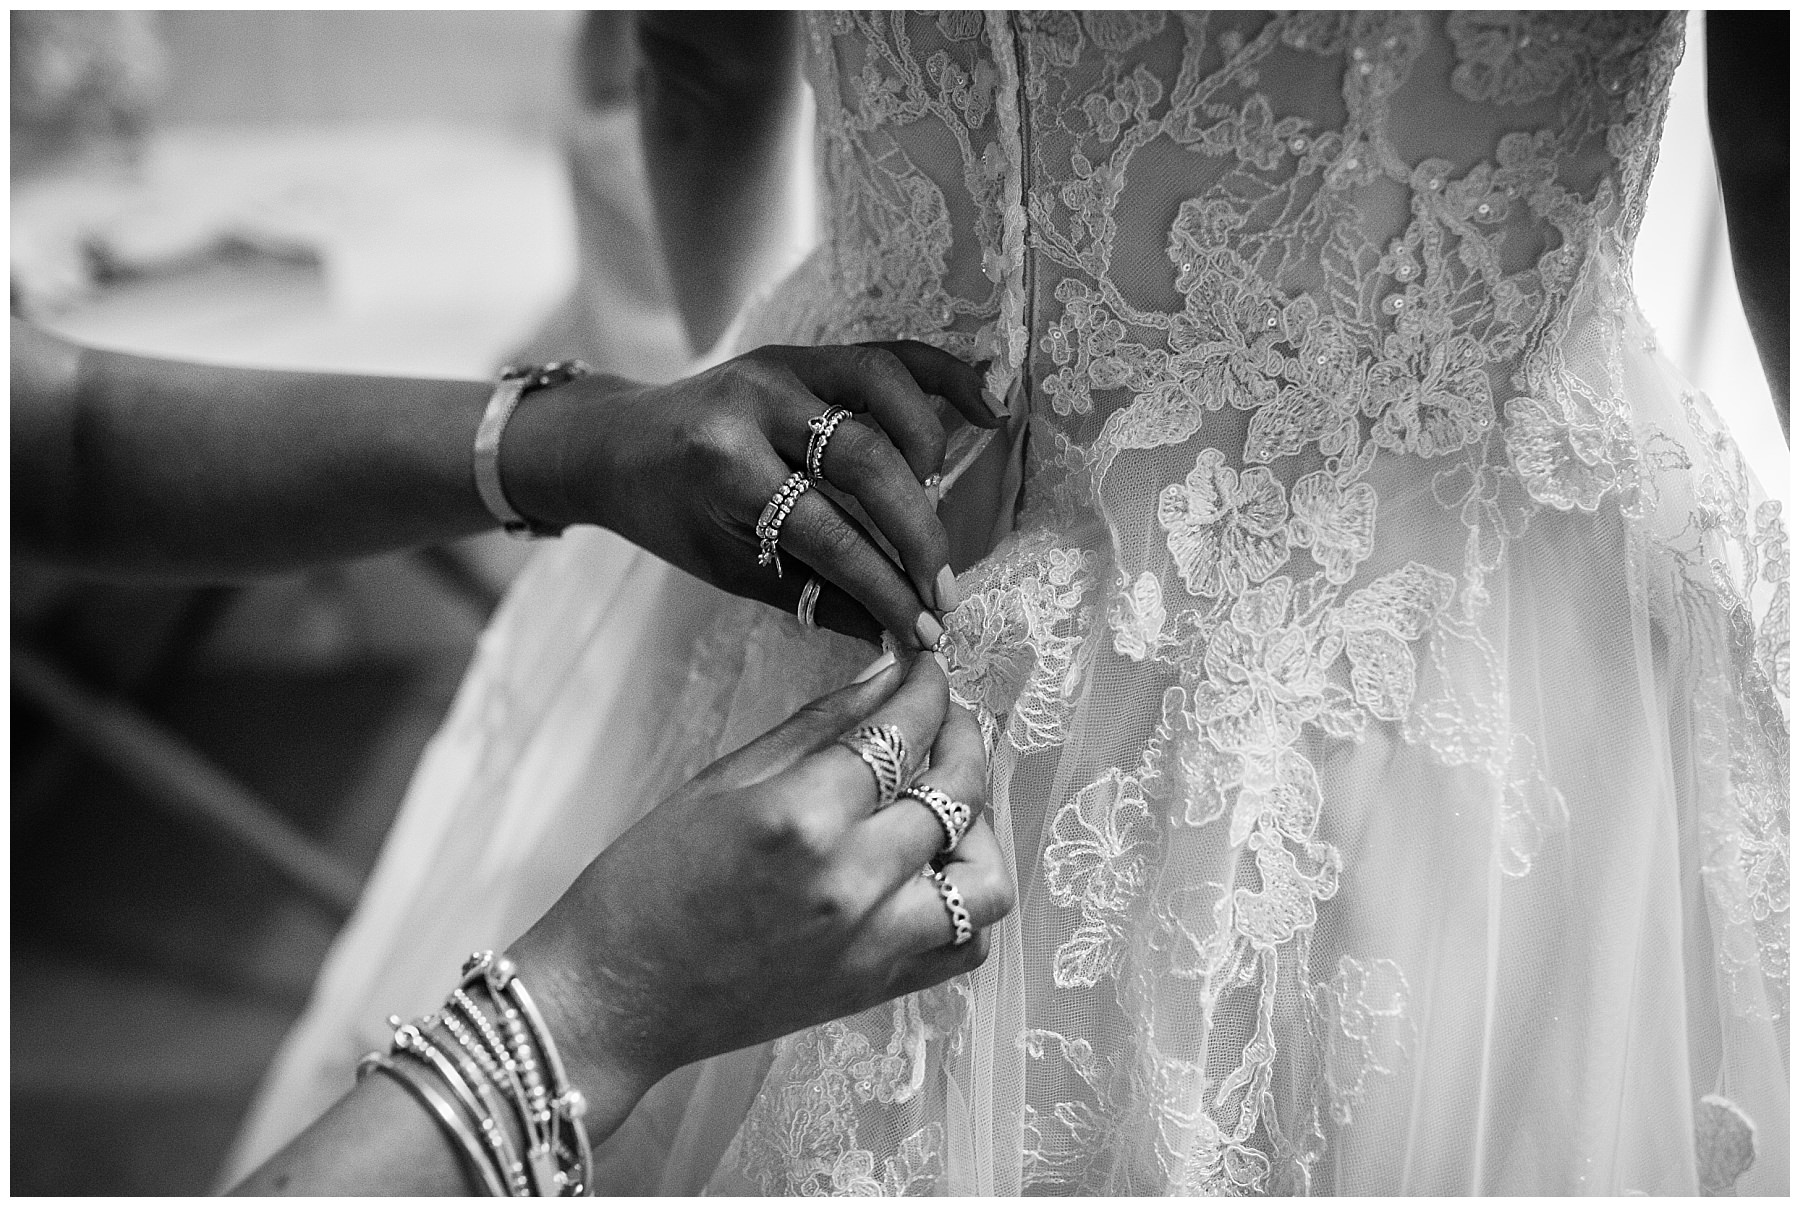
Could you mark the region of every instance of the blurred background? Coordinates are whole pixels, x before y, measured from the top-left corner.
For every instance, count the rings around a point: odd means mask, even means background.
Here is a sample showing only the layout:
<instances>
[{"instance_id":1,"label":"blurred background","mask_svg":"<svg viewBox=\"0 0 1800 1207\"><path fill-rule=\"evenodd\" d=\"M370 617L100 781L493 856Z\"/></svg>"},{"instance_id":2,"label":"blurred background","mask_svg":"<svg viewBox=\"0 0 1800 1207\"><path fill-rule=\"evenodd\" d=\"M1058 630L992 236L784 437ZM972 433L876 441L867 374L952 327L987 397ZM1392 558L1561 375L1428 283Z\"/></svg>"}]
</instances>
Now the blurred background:
<instances>
[{"instance_id":1,"label":"blurred background","mask_svg":"<svg viewBox=\"0 0 1800 1207\"><path fill-rule=\"evenodd\" d=\"M635 140L627 14L561 12L12 12L12 308L74 339L152 355L294 367L482 378L512 355L578 355L644 379L674 377L687 357L666 298ZM293 1018L385 835L418 755L447 707L482 625L525 553L498 537L291 578L191 589L87 582L13 565L11 1190L21 1194L204 1193L260 1075ZM1636 266L1642 300L1667 352L1726 414L1766 490L1786 500L1789 460L1736 298L1706 131L1700 21L1694 17Z\"/></svg>"}]
</instances>

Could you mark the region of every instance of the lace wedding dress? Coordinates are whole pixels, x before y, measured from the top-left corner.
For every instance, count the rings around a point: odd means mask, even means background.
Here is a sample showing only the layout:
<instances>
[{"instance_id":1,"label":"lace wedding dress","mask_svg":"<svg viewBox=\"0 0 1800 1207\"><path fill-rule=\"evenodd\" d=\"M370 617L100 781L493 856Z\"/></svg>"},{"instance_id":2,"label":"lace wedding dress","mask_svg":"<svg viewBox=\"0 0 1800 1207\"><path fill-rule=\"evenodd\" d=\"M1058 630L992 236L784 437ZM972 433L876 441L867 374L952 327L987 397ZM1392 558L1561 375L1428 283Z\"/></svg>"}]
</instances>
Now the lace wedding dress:
<instances>
[{"instance_id":1,"label":"lace wedding dress","mask_svg":"<svg viewBox=\"0 0 1800 1207\"><path fill-rule=\"evenodd\" d=\"M1014 422L945 505L951 523L993 526L999 544L959 578L967 601L949 619L956 695L977 710L992 743L992 820L1014 864L1020 902L977 975L669 1078L600 1154L608 1189L788 1193L1785 1193L1787 1186L1787 538L1709 406L1662 358L1632 299L1629 262L1682 35L1681 18L1648 13L1136 14L808 15L826 234L813 256L745 319L741 344L922 337L991 366ZM505 943L659 794L859 667L870 651L699 585L590 531L543 550L493 623L453 714L424 763L373 885L276 1072L244 1155L265 1153L346 1087L357 1054L384 1041L383 1015L430 1008L467 949Z\"/></svg>"}]
</instances>

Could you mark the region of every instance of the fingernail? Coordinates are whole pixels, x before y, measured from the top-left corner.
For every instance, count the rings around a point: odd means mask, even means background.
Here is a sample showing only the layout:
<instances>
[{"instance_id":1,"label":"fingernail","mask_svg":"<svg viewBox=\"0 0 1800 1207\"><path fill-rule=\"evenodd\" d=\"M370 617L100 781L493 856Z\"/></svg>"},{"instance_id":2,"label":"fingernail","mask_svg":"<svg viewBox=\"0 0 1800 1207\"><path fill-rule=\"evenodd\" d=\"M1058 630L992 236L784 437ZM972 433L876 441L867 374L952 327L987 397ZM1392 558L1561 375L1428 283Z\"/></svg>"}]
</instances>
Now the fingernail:
<instances>
[{"instance_id":1,"label":"fingernail","mask_svg":"<svg viewBox=\"0 0 1800 1207\"><path fill-rule=\"evenodd\" d=\"M932 650L932 656L938 664L947 678L949 677L951 670L947 656L942 650Z\"/></svg>"},{"instance_id":2,"label":"fingernail","mask_svg":"<svg viewBox=\"0 0 1800 1207\"><path fill-rule=\"evenodd\" d=\"M962 598L953 572L947 564L939 570L936 580L936 598L938 610L945 613L953 611L960 605Z\"/></svg>"},{"instance_id":3,"label":"fingernail","mask_svg":"<svg viewBox=\"0 0 1800 1207\"><path fill-rule=\"evenodd\" d=\"M882 655L857 675L853 682L857 684L865 683L895 663L895 656L890 652Z\"/></svg>"},{"instance_id":4,"label":"fingernail","mask_svg":"<svg viewBox=\"0 0 1800 1207\"><path fill-rule=\"evenodd\" d=\"M915 625L915 633L922 648L926 650L933 650L944 635L943 627L930 611L920 613Z\"/></svg>"},{"instance_id":5,"label":"fingernail","mask_svg":"<svg viewBox=\"0 0 1800 1207\"><path fill-rule=\"evenodd\" d=\"M984 386L981 389L981 397L983 402L987 406L997 419L1006 419L1010 413L1005 405L988 387Z\"/></svg>"}]
</instances>

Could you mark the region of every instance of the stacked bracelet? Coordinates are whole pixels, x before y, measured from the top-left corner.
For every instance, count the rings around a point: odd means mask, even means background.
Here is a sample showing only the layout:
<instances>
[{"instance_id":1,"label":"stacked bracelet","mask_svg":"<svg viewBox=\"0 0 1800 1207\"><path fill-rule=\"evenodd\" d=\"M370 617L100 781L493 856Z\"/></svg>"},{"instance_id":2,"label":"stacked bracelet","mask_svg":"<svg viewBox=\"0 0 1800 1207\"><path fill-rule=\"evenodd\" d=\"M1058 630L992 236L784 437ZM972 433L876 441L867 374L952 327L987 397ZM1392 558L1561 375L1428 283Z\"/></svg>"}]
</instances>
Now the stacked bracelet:
<instances>
[{"instance_id":1,"label":"stacked bracelet","mask_svg":"<svg viewBox=\"0 0 1800 1207\"><path fill-rule=\"evenodd\" d=\"M462 980L440 1011L407 1024L392 1016L395 1032L390 1054L370 1053L359 1065L358 1078L378 1070L400 1082L435 1118L457 1146L476 1181L492 1195L517 1197L584 1195L591 1191L592 1154L581 1121L587 1107L583 1096L569 1084L556 1047L510 958L478 951L465 963ZM481 1008L476 993L491 1001L491 1010Z\"/></svg>"}]
</instances>

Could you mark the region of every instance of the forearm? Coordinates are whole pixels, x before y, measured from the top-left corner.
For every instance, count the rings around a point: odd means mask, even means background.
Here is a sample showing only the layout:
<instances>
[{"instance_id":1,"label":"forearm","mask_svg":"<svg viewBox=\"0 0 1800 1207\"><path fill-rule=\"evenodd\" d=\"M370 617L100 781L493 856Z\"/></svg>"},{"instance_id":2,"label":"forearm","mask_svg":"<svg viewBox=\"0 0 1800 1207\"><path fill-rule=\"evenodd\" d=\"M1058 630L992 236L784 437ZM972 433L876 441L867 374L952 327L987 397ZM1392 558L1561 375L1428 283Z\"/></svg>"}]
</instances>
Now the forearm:
<instances>
[{"instance_id":1,"label":"forearm","mask_svg":"<svg viewBox=\"0 0 1800 1207\"><path fill-rule=\"evenodd\" d=\"M639 15L638 38L643 60L639 78L641 129L656 216L677 304L695 352L711 349L748 295L772 273L782 250L785 213L795 160L792 134L798 90L792 13L662 12Z\"/></svg>"},{"instance_id":2,"label":"forearm","mask_svg":"<svg viewBox=\"0 0 1800 1207\"><path fill-rule=\"evenodd\" d=\"M1784 434L1788 431L1789 318L1788 277L1788 13L1712 12L1707 19L1708 109L1735 274L1745 314L1770 386Z\"/></svg>"},{"instance_id":3,"label":"forearm","mask_svg":"<svg viewBox=\"0 0 1800 1207\"><path fill-rule=\"evenodd\" d=\"M386 1072L372 1071L301 1134L232 1191L244 1195L479 1195L484 1186L471 1175L467 1157L429 1106ZM594 957L583 937L604 947L607 920L586 932L570 930L565 917L563 927L541 923L508 954L516 960L521 983L528 983L570 1081L587 1103L580 1120L591 1146L599 1146L613 1133L660 1074L639 1072L616 1051L608 1023L618 1012L609 1006L606 986L582 974ZM455 1110L454 1091L433 1072L404 1055L392 1054L388 1060L443 1096L443 1103ZM521 1119L501 1112L494 1117L515 1152L523 1152L526 1140ZM552 917L582 906L565 900L552 911ZM471 1139L478 1135L473 1119L460 1119ZM491 1000L479 989L472 995L491 1007Z\"/></svg>"},{"instance_id":4,"label":"forearm","mask_svg":"<svg viewBox=\"0 0 1800 1207\"><path fill-rule=\"evenodd\" d=\"M362 1081L300 1135L232 1191L236 1195L477 1195L483 1189L471 1180L450 1138L408 1091L387 1076L376 1073Z\"/></svg>"},{"instance_id":5,"label":"forearm","mask_svg":"<svg viewBox=\"0 0 1800 1207\"><path fill-rule=\"evenodd\" d=\"M490 388L487 384L201 366L73 347L14 323L13 387L13 534L21 551L102 572L177 577L233 578L458 537L494 526L474 488L469 450Z\"/></svg>"}]
</instances>

